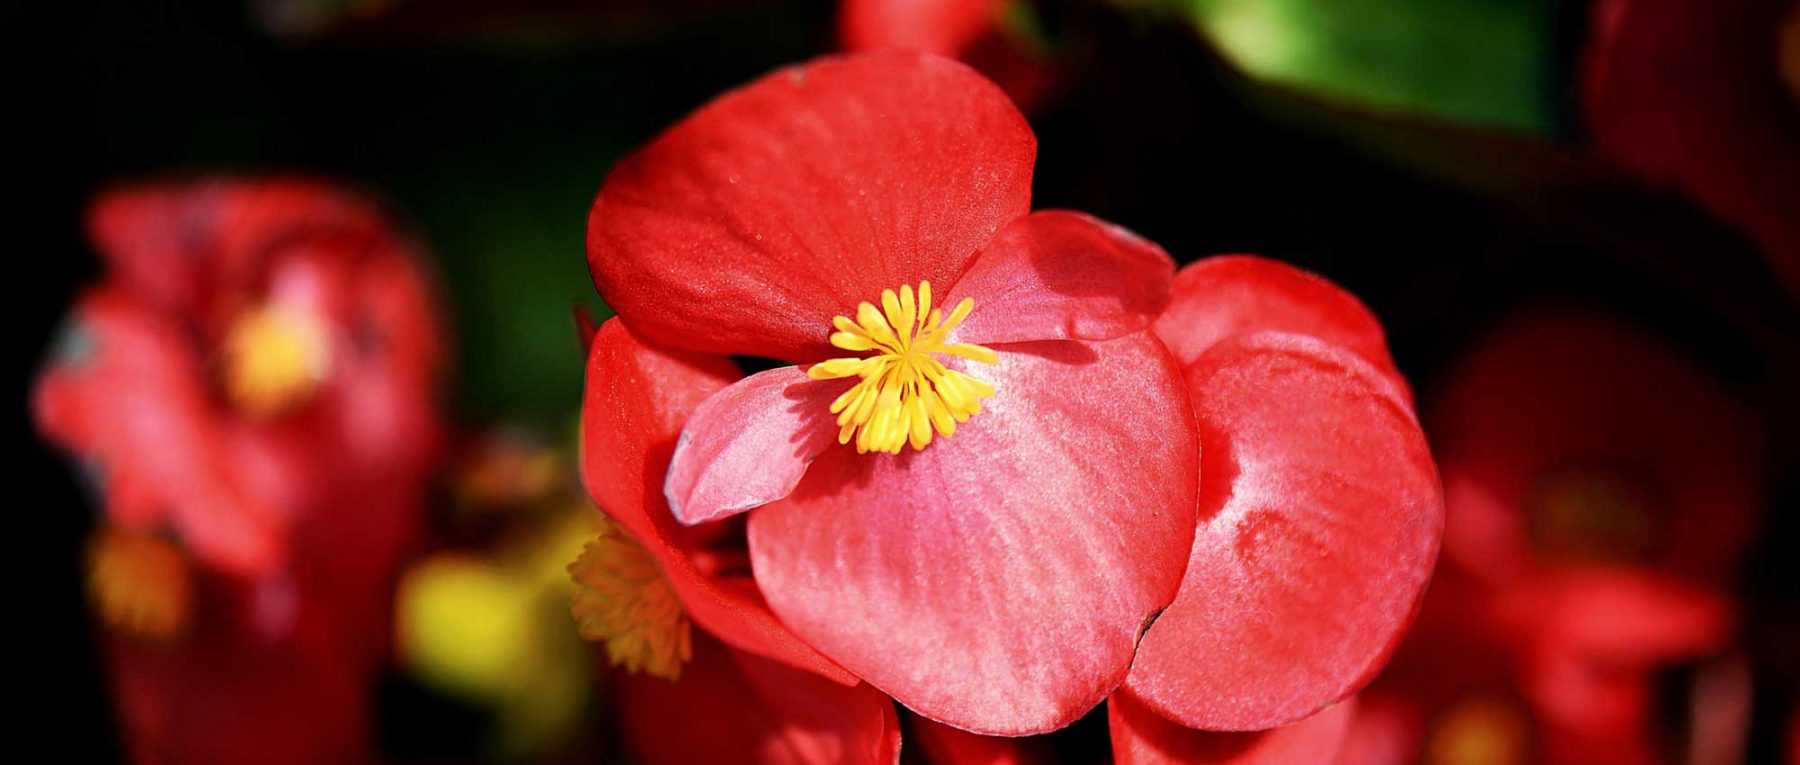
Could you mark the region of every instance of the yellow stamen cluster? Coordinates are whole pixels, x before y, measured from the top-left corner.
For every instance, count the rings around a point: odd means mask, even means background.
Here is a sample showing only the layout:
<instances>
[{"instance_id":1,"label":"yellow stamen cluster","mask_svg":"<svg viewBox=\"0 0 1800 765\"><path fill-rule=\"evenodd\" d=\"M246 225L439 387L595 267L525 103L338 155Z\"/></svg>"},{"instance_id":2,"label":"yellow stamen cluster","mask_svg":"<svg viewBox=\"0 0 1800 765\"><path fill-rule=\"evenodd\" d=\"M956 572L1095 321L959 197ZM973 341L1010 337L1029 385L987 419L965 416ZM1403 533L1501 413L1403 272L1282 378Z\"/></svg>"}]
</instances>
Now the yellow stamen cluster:
<instances>
[{"instance_id":1,"label":"yellow stamen cluster","mask_svg":"<svg viewBox=\"0 0 1800 765\"><path fill-rule=\"evenodd\" d=\"M671 680L678 679L683 664L692 657L691 628L680 601L654 558L615 524L605 521L597 538L589 542L577 560L567 568L576 585L571 609L583 638L603 644L613 665Z\"/></svg>"},{"instance_id":2,"label":"yellow stamen cluster","mask_svg":"<svg viewBox=\"0 0 1800 765\"><path fill-rule=\"evenodd\" d=\"M834 317L831 345L851 352L874 352L874 356L835 358L809 367L808 374L815 381L860 376L860 381L831 403L830 412L837 415L840 444L849 444L854 434L857 451L899 453L908 442L916 451L925 448L935 435L951 436L958 425L981 411L981 400L996 393L993 385L947 367L932 354L943 354L988 363L997 362L996 352L976 344L946 342L950 334L973 310L973 299L964 297L947 317L932 306L931 283L921 281L916 294L911 286L882 291L880 309L865 301L858 306L856 318Z\"/></svg>"},{"instance_id":3,"label":"yellow stamen cluster","mask_svg":"<svg viewBox=\"0 0 1800 765\"><path fill-rule=\"evenodd\" d=\"M87 550L87 587L90 600L103 624L137 637L162 641L174 639L184 632L191 616L193 595L188 565L182 553L170 543L154 536L105 528L90 540Z\"/></svg>"},{"instance_id":4,"label":"yellow stamen cluster","mask_svg":"<svg viewBox=\"0 0 1800 765\"><path fill-rule=\"evenodd\" d=\"M237 405L252 415L261 417L275 415L307 399L325 376L329 359L329 341L324 329L317 320L296 309L268 306L246 312L235 320L224 342L224 381L227 392Z\"/></svg>"}]
</instances>

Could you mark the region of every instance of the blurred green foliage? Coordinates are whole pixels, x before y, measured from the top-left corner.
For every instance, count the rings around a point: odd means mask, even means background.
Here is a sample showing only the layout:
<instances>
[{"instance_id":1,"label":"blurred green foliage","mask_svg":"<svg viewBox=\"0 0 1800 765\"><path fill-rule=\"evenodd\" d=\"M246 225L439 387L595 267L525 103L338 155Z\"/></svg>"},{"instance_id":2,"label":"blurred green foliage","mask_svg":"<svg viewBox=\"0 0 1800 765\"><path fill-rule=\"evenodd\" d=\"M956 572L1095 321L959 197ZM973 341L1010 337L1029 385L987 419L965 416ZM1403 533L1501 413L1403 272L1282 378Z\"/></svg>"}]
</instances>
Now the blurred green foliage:
<instances>
[{"instance_id":1,"label":"blurred green foliage","mask_svg":"<svg viewBox=\"0 0 1800 765\"><path fill-rule=\"evenodd\" d=\"M1177 11L1185 14L1228 60L1253 77L1335 99L1378 108L1419 112L1449 119L1536 133L1552 131L1557 93L1555 0L1169 0Z\"/></svg>"}]
</instances>

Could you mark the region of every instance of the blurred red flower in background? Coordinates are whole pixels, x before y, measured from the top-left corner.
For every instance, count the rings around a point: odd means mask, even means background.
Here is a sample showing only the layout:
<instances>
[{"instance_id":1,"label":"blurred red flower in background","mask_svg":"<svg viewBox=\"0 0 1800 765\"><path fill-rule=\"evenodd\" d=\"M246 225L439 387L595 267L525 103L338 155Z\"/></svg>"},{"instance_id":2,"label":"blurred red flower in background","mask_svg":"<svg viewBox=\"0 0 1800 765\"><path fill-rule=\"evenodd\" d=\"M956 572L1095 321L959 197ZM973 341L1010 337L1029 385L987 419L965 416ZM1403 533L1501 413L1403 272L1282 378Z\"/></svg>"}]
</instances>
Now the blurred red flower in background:
<instances>
[{"instance_id":1,"label":"blurred red flower in background","mask_svg":"<svg viewBox=\"0 0 1800 765\"><path fill-rule=\"evenodd\" d=\"M590 265L602 296L644 343L692 352L762 356L797 363L752 375L700 403L682 433L663 489L675 517L692 525L748 510L748 544L757 584L782 622L820 653L926 716L975 732L1021 734L1061 728L1095 705L1125 678L1142 627L1175 593L1193 526L1196 439L1174 361L1145 328L1165 302L1172 261L1151 243L1077 213L1028 211L1036 139L1000 90L956 62L918 54L882 53L827 59L777 72L711 103L614 168L592 209L588 242ZM589 462L618 458L589 444Z\"/></svg>"},{"instance_id":2,"label":"blurred red flower in background","mask_svg":"<svg viewBox=\"0 0 1800 765\"><path fill-rule=\"evenodd\" d=\"M1719 382L1654 339L1607 317L1542 310L1516 316L1475 349L1456 370L1430 412L1449 509L1443 560L1419 621L1389 669L1364 695L1364 711L1380 719L1359 720L1358 737L1390 740L1384 746L1410 753L1479 752L1503 762L1638 763L1665 761L1654 694L1658 671L1719 655L1733 638L1735 613L1730 586L1762 501L1763 461L1756 424ZM1720 699L1698 713L1728 715L1741 699Z\"/></svg>"},{"instance_id":3,"label":"blurred red flower in background","mask_svg":"<svg viewBox=\"0 0 1800 765\"><path fill-rule=\"evenodd\" d=\"M1380 323L1353 297L1321 278L1260 257L1234 256L1202 260L1177 274L1173 300L1154 328L1182 363L1199 428L1201 463L1200 523L1179 595L1146 633L1125 686L1108 704L1114 751L1119 762L1329 762L1343 740L1355 703L1346 700L1378 672L1410 623L1434 566L1443 525L1443 503L1436 472L1406 386L1389 357Z\"/></svg>"},{"instance_id":4,"label":"blurred red flower in background","mask_svg":"<svg viewBox=\"0 0 1800 765\"><path fill-rule=\"evenodd\" d=\"M414 250L367 201L320 184L303 181L204 181L122 189L101 196L89 211L89 232L109 267L107 279L81 297L57 354L39 379L33 406L40 429L89 467L105 503L106 519L90 548L90 588L103 622L128 746L138 760L197 762L354 760L367 745L368 680L387 647L388 582L418 523L438 434L436 383L441 351L433 299Z\"/></svg>"},{"instance_id":5,"label":"blurred red flower in background","mask_svg":"<svg viewBox=\"0 0 1800 765\"><path fill-rule=\"evenodd\" d=\"M1596 0L1592 15L1593 37L1585 58L1584 105L1594 140L1607 155L1653 180L1677 187L1721 219L1746 231L1790 289L1800 293L1800 5L1787 0Z\"/></svg>"},{"instance_id":6,"label":"blurred red flower in background","mask_svg":"<svg viewBox=\"0 0 1800 765\"><path fill-rule=\"evenodd\" d=\"M583 412L583 477L592 495L618 527L609 527L570 568L577 585L573 609L584 636L603 643L612 662L626 670L614 673L625 746L645 762L894 763L900 750L900 727L892 701L806 646L775 619L750 576L741 523L728 520L684 528L668 512L661 488L681 428L696 406L741 376L728 360L654 348L639 341L617 318L604 324L592 339Z\"/></svg>"},{"instance_id":7,"label":"blurred red flower in background","mask_svg":"<svg viewBox=\"0 0 1800 765\"><path fill-rule=\"evenodd\" d=\"M1038 26L1032 3L1025 0L844 0L839 6L838 35L840 44L845 51L906 50L936 54L964 61L1000 86L1021 109L1030 112L1050 96L1058 81L1055 60L1042 30Z\"/></svg>"}]
</instances>

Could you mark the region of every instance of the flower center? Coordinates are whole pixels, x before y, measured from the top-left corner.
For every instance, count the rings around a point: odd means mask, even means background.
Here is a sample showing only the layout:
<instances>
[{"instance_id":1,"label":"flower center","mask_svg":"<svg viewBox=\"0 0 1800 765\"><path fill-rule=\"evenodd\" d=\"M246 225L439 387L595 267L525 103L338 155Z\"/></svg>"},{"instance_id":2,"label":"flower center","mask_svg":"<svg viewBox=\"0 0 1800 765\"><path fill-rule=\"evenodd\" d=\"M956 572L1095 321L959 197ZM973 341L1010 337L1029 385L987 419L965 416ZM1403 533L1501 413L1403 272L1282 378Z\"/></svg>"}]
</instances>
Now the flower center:
<instances>
[{"instance_id":1,"label":"flower center","mask_svg":"<svg viewBox=\"0 0 1800 765\"><path fill-rule=\"evenodd\" d=\"M254 416L263 417L274 415L302 402L314 392L325 375L329 360L329 347L326 332L317 320L295 309L276 306L266 306L241 314L232 325L224 343L224 382L228 394L237 405Z\"/></svg>"},{"instance_id":2,"label":"flower center","mask_svg":"<svg viewBox=\"0 0 1800 765\"><path fill-rule=\"evenodd\" d=\"M1778 70L1790 97L1794 100L1796 105L1800 105L1800 3L1795 3L1779 25L1777 46Z\"/></svg>"},{"instance_id":3,"label":"flower center","mask_svg":"<svg viewBox=\"0 0 1800 765\"><path fill-rule=\"evenodd\" d=\"M192 590L187 563L181 552L170 543L154 536L105 528L94 535L87 548L87 587L90 600L104 624L136 637L166 641L179 636L187 627L192 607Z\"/></svg>"},{"instance_id":4,"label":"flower center","mask_svg":"<svg viewBox=\"0 0 1800 765\"><path fill-rule=\"evenodd\" d=\"M614 523L603 520L598 537L589 542L577 560L567 568L576 585L570 606L582 638L603 643L612 665L671 680L678 679L683 663L692 658L691 627L680 602L654 558Z\"/></svg>"},{"instance_id":5,"label":"flower center","mask_svg":"<svg viewBox=\"0 0 1800 765\"><path fill-rule=\"evenodd\" d=\"M934 354L950 355L991 364L998 360L994 351L979 345L947 342L948 336L973 310L973 299L964 297L946 317L932 306L930 282L920 282L916 295L911 286L881 292L881 309L867 302L860 303L855 320L842 316L835 317L830 342L835 347L852 352L873 352L871 356L834 358L809 367L808 376L814 380L860 377L860 381L830 404L830 412L837 415L840 445L849 443L854 434L857 451L899 453L907 443L921 451L935 435L952 436L957 426L982 410L980 400L995 394L991 384L947 367Z\"/></svg>"},{"instance_id":6,"label":"flower center","mask_svg":"<svg viewBox=\"0 0 1800 765\"><path fill-rule=\"evenodd\" d=\"M1640 562L1654 555L1663 534L1656 497L1643 483L1624 471L1601 466L1576 466L1553 473L1538 485L1530 507L1527 531L1540 555L1564 560L1583 561Z\"/></svg>"}]
</instances>

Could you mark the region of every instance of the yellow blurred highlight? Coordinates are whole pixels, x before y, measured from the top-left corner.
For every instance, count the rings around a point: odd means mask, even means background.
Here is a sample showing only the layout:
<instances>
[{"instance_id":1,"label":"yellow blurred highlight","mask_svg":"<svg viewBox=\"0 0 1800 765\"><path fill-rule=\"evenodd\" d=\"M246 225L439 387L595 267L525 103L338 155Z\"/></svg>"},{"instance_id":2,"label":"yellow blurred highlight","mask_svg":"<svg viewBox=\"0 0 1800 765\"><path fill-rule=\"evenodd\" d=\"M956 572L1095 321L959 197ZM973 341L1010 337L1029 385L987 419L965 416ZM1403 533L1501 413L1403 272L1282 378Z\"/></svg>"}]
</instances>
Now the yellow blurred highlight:
<instances>
[{"instance_id":1,"label":"yellow blurred highlight","mask_svg":"<svg viewBox=\"0 0 1800 765\"><path fill-rule=\"evenodd\" d=\"M419 561L403 576L396 599L396 639L399 658L416 677L439 690L496 709L499 719L499 747L502 757L522 756L544 743L561 739L583 718L593 678L586 647L577 635L566 608L571 588L562 568L577 556L585 539L592 534L594 510L582 507L579 512L562 513L555 521L489 559L464 552L444 552Z\"/></svg>"},{"instance_id":2,"label":"yellow blurred highlight","mask_svg":"<svg viewBox=\"0 0 1800 765\"><path fill-rule=\"evenodd\" d=\"M325 377L330 357L329 337L319 320L297 309L279 306L266 306L243 313L235 320L224 342L224 382L226 390L235 404L253 416L266 417L281 413L307 400Z\"/></svg>"},{"instance_id":3,"label":"yellow blurred highlight","mask_svg":"<svg viewBox=\"0 0 1800 765\"><path fill-rule=\"evenodd\" d=\"M186 632L193 608L193 587L188 564L182 552L171 543L158 537L106 527L99 530L89 541L86 558L88 595L101 621L109 627L139 638L169 642Z\"/></svg>"},{"instance_id":4,"label":"yellow blurred highlight","mask_svg":"<svg viewBox=\"0 0 1800 765\"><path fill-rule=\"evenodd\" d=\"M1526 720L1516 707L1498 699L1476 698L1461 702L1445 712L1432 729L1426 744L1423 761L1429 765L1521 765L1527 761L1528 732Z\"/></svg>"}]
</instances>

